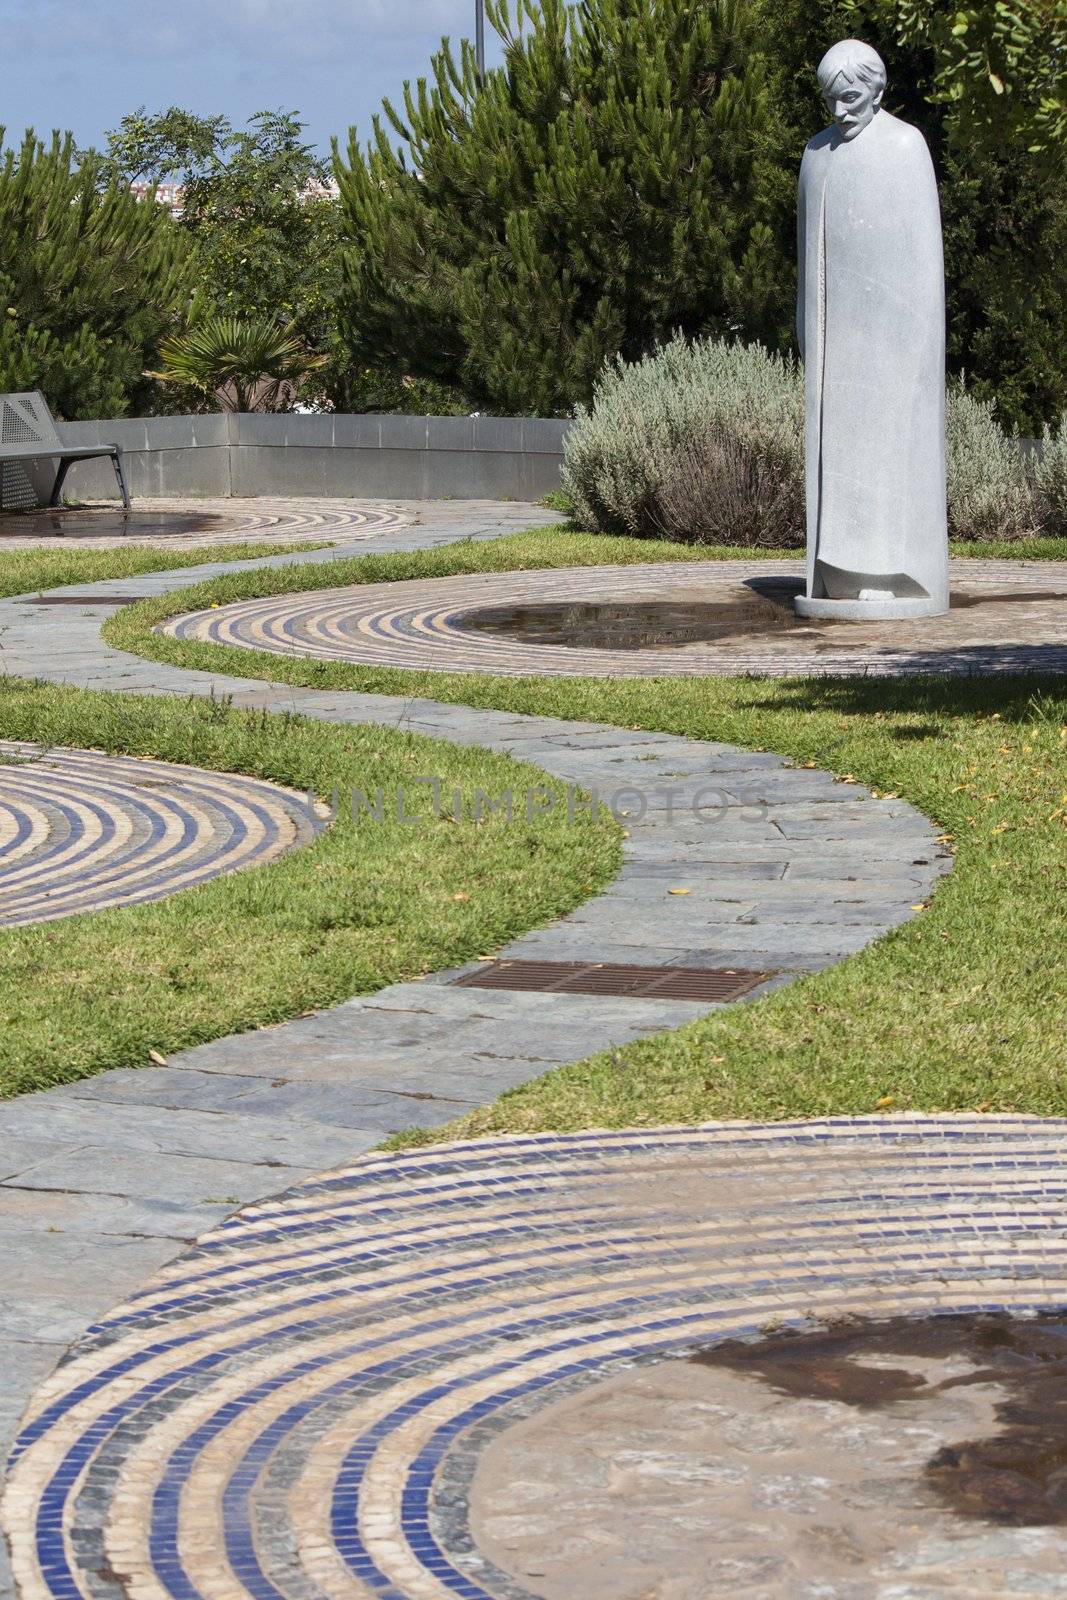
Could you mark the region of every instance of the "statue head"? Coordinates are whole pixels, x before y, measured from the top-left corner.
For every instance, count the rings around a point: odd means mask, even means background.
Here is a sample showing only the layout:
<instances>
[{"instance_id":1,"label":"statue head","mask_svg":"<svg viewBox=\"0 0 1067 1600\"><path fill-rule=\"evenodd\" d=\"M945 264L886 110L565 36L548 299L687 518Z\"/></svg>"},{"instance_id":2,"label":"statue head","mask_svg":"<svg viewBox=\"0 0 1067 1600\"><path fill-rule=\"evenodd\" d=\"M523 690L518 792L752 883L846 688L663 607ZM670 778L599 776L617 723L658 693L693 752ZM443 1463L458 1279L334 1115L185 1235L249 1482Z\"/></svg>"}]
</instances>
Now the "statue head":
<instances>
[{"instance_id":1,"label":"statue head","mask_svg":"<svg viewBox=\"0 0 1067 1600\"><path fill-rule=\"evenodd\" d=\"M880 56L873 48L858 40L844 40L833 46L824 56L817 69L817 75L826 105L842 137L847 140L854 138L871 122L880 108L887 80L886 68Z\"/></svg>"}]
</instances>

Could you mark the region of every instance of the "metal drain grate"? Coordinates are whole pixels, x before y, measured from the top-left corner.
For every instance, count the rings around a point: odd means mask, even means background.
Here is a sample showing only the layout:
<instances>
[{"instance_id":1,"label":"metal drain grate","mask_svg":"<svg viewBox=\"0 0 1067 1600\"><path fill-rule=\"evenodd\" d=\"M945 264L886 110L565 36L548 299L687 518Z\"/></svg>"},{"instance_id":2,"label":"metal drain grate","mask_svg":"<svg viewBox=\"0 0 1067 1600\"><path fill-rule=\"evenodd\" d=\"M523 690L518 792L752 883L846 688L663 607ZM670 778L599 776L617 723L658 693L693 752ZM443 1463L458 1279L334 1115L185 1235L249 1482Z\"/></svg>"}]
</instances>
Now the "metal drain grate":
<instances>
[{"instance_id":1,"label":"metal drain grate","mask_svg":"<svg viewBox=\"0 0 1067 1600\"><path fill-rule=\"evenodd\" d=\"M81 605L86 606L106 605L121 606L134 604L153 597L145 595L126 596L110 595L64 595L40 594L31 598L29 603L41 606Z\"/></svg>"},{"instance_id":2,"label":"metal drain grate","mask_svg":"<svg viewBox=\"0 0 1067 1600\"><path fill-rule=\"evenodd\" d=\"M454 980L455 985L501 990L582 994L637 998L675 999L711 1002L726 1002L738 999L775 975L772 971L726 968L695 968L672 966L648 966L624 964L515 960L486 963L473 972Z\"/></svg>"}]
</instances>

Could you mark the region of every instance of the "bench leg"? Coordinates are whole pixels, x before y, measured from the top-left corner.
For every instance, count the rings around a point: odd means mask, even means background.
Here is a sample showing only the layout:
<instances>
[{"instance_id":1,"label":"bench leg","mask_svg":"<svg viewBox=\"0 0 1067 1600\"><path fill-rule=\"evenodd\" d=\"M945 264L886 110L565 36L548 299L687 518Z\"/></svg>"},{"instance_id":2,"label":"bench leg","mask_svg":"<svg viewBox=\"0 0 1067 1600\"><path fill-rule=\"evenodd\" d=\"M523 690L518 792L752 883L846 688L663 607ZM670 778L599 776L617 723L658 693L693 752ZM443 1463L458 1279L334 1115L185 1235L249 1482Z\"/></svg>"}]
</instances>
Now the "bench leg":
<instances>
[{"instance_id":1,"label":"bench leg","mask_svg":"<svg viewBox=\"0 0 1067 1600\"><path fill-rule=\"evenodd\" d=\"M123 462L121 450L116 450L112 458L124 508L128 511L131 509L131 500Z\"/></svg>"},{"instance_id":2,"label":"bench leg","mask_svg":"<svg viewBox=\"0 0 1067 1600\"><path fill-rule=\"evenodd\" d=\"M49 504L53 507L59 506L62 489L71 463L66 460L61 460L57 472Z\"/></svg>"}]
</instances>

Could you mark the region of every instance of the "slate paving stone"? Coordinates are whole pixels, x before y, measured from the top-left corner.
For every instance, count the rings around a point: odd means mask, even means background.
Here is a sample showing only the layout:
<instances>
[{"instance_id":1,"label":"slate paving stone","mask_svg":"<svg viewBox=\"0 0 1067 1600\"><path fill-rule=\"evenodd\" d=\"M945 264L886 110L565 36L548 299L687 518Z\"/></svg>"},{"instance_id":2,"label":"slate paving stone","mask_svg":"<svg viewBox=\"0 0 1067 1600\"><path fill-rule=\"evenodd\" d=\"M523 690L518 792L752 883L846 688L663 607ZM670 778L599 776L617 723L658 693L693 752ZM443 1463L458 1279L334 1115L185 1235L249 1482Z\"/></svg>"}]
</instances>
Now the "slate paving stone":
<instances>
[{"instance_id":1,"label":"slate paving stone","mask_svg":"<svg viewBox=\"0 0 1067 1600\"><path fill-rule=\"evenodd\" d=\"M391 1092L372 1084L342 1083L310 1085L305 1082L287 1082L250 1090L240 1100L242 1115L274 1117L290 1115L302 1126L306 1121L344 1130L352 1151L353 1134L367 1132L369 1145L379 1142L381 1133L422 1125L443 1123L478 1105L478 1100L447 1096L419 1087ZM432 1082L434 1074L425 1074L427 1083Z\"/></svg>"},{"instance_id":2,"label":"slate paving stone","mask_svg":"<svg viewBox=\"0 0 1067 1600\"><path fill-rule=\"evenodd\" d=\"M225 1112L186 1107L163 1110L125 1102L118 1117L114 1106L81 1099L68 1104L36 1095L0 1105L0 1138L6 1139L9 1128L17 1135L50 1129L55 1140L67 1133L71 1147L87 1145L168 1155L196 1155L232 1162L237 1151L244 1163L277 1165L330 1166L343 1159L349 1149L345 1136L325 1127L316 1130L305 1126L297 1136L280 1121L269 1129L243 1118L239 1107L229 1105Z\"/></svg>"},{"instance_id":3,"label":"slate paving stone","mask_svg":"<svg viewBox=\"0 0 1067 1600\"><path fill-rule=\"evenodd\" d=\"M662 886L672 885L680 870L695 876L701 884L713 889L717 884L739 882L748 896L757 892L756 885L764 883L781 885L789 866L789 861L710 860L706 857L687 856L680 860L648 860L628 863L625 870L628 883L638 886L643 878ZM837 888L837 880L832 880L832 886Z\"/></svg>"},{"instance_id":4,"label":"slate paving stone","mask_svg":"<svg viewBox=\"0 0 1067 1600\"><path fill-rule=\"evenodd\" d=\"M66 1345L60 1341L50 1345L44 1341L30 1341L0 1336L0 1372L4 1374L0 1389L0 1450L5 1450L12 1438L25 1408L25 1397L30 1390L51 1371ZM0 1538L0 1551L4 1541Z\"/></svg>"},{"instance_id":5,"label":"slate paving stone","mask_svg":"<svg viewBox=\"0 0 1067 1600\"><path fill-rule=\"evenodd\" d=\"M76 1147L82 1141L50 1137L13 1137L0 1139L0 1182L11 1182L40 1163Z\"/></svg>"},{"instance_id":6,"label":"slate paving stone","mask_svg":"<svg viewBox=\"0 0 1067 1600\"><path fill-rule=\"evenodd\" d=\"M188 1203L157 1195L138 1196L58 1190L52 1191L3 1183L0 1187L0 1232L34 1229L45 1233L55 1229L87 1235L103 1234L123 1238L156 1237L171 1241L171 1253L179 1245L190 1241L233 1209L230 1201Z\"/></svg>"},{"instance_id":7,"label":"slate paving stone","mask_svg":"<svg viewBox=\"0 0 1067 1600\"><path fill-rule=\"evenodd\" d=\"M123 1105L134 1104L178 1109L192 1106L204 1112L218 1112L228 1108L243 1109L235 1103L250 1092L248 1077L169 1066L114 1070L64 1087L63 1100L65 1105L87 1100L103 1102L112 1106L115 1114L121 1117Z\"/></svg>"},{"instance_id":8,"label":"slate paving stone","mask_svg":"<svg viewBox=\"0 0 1067 1600\"><path fill-rule=\"evenodd\" d=\"M308 1171L278 1162L244 1162L241 1146L236 1142L227 1159L211 1159L168 1152L165 1163L150 1152L117 1150L112 1146L86 1145L43 1160L18 1176L20 1188L73 1191L88 1195L97 1193L141 1197L157 1196L164 1180L168 1199L182 1204L219 1202L230 1207L306 1176Z\"/></svg>"},{"instance_id":9,"label":"slate paving stone","mask_svg":"<svg viewBox=\"0 0 1067 1600\"><path fill-rule=\"evenodd\" d=\"M114 1282L140 1282L174 1256L174 1240L113 1237L99 1233L36 1232L0 1239L0 1283L18 1286L18 1296L7 1293L0 1299L0 1343L6 1340L37 1341L61 1347L81 1332L87 1320L105 1314L114 1302ZM5 1373L4 1389L14 1394L16 1373ZM36 1378L43 1375L34 1363L31 1368Z\"/></svg>"}]
</instances>

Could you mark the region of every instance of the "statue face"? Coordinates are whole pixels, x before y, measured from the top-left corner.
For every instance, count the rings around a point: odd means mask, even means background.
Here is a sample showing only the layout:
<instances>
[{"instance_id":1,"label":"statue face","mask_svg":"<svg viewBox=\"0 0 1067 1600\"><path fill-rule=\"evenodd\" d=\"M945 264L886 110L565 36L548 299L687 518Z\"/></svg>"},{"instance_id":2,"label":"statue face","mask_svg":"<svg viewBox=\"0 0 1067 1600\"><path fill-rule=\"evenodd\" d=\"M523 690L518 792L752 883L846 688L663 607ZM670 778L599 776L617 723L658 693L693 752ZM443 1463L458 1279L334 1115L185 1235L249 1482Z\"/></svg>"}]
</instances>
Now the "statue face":
<instances>
[{"instance_id":1,"label":"statue face","mask_svg":"<svg viewBox=\"0 0 1067 1600\"><path fill-rule=\"evenodd\" d=\"M855 138L873 119L880 106L884 90L864 83L858 78L851 78L841 71L824 94L825 103L843 138L847 140Z\"/></svg>"}]
</instances>

